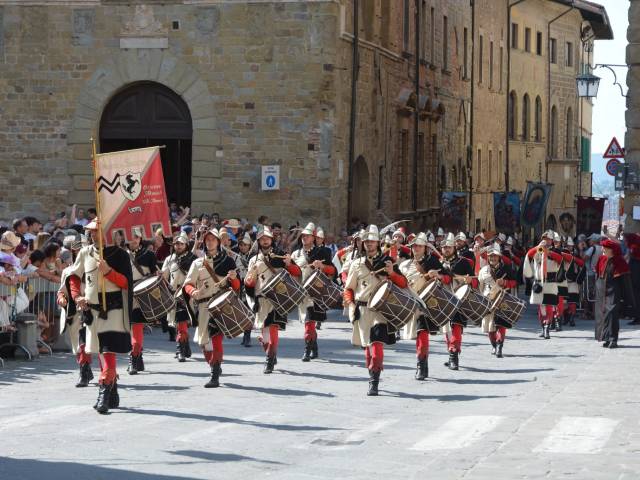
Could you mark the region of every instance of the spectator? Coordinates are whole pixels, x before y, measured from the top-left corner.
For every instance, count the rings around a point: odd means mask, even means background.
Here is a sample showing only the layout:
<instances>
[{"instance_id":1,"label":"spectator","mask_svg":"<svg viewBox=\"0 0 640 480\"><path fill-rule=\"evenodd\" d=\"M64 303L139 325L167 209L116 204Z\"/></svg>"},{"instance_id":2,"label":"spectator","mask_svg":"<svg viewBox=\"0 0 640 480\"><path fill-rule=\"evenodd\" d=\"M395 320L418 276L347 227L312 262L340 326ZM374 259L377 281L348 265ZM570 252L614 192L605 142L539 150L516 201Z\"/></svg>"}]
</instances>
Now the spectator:
<instances>
[{"instance_id":1,"label":"spectator","mask_svg":"<svg viewBox=\"0 0 640 480\"><path fill-rule=\"evenodd\" d=\"M260 228L262 226L268 226L269 222L269 218L267 216L263 215L262 215L258 217L258 228Z\"/></svg>"},{"instance_id":2,"label":"spectator","mask_svg":"<svg viewBox=\"0 0 640 480\"><path fill-rule=\"evenodd\" d=\"M178 207L177 203L173 198L169 203L169 213L171 222L174 223L182 216L182 208Z\"/></svg>"},{"instance_id":3,"label":"spectator","mask_svg":"<svg viewBox=\"0 0 640 480\"><path fill-rule=\"evenodd\" d=\"M73 224L82 226L82 227L86 226L89 222L89 218L86 218L84 209L80 208L76 210L76 213L75 218L72 219L73 223Z\"/></svg>"},{"instance_id":4,"label":"spectator","mask_svg":"<svg viewBox=\"0 0 640 480\"><path fill-rule=\"evenodd\" d=\"M326 235L325 242L325 247L331 250L331 254L332 258L334 257L338 250L338 247L335 240L335 235L331 233L330 233Z\"/></svg>"},{"instance_id":5,"label":"spectator","mask_svg":"<svg viewBox=\"0 0 640 480\"><path fill-rule=\"evenodd\" d=\"M52 237L53 236L49 233L45 232L41 232L37 235L36 239L34 247L36 247L32 250L43 250L45 245L47 244Z\"/></svg>"},{"instance_id":6,"label":"spectator","mask_svg":"<svg viewBox=\"0 0 640 480\"><path fill-rule=\"evenodd\" d=\"M89 221L90 222L96 218L97 216L97 212L95 208L90 208L88 209L87 210L87 217Z\"/></svg>"},{"instance_id":7,"label":"spectator","mask_svg":"<svg viewBox=\"0 0 640 480\"><path fill-rule=\"evenodd\" d=\"M15 219L12 224L12 228L14 233L19 237L22 243L28 244L26 238L25 240L25 235L28 230L27 223L24 218L20 219Z\"/></svg>"},{"instance_id":8,"label":"spectator","mask_svg":"<svg viewBox=\"0 0 640 480\"><path fill-rule=\"evenodd\" d=\"M271 224L271 228L273 236L273 247L280 250L285 251L287 246L285 241L283 241L282 234L282 226L279 222L275 222Z\"/></svg>"},{"instance_id":9,"label":"spectator","mask_svg":"<svg viewBox=\"0 0 640 480\"><path fill-rule=\"evenodd\" d=\"M4 252L8 254L12 255L17 247L17 246L21 244L21 239L13 232L8 230L2 234L2 236L0 239L0 251Z\"/></svg>"},{"instance_id":10,"label":"spectator","mask_svg":"<svg viewBox=\"0 0 640 480\"><path fill-rule=\"evenodd\" d=\"M32 247L37 235L42 229L42 225L36 218L31 216L24 217L27 225L27 231L24 236L24 237L28 244Z\"/></svg>"}]
</instances>

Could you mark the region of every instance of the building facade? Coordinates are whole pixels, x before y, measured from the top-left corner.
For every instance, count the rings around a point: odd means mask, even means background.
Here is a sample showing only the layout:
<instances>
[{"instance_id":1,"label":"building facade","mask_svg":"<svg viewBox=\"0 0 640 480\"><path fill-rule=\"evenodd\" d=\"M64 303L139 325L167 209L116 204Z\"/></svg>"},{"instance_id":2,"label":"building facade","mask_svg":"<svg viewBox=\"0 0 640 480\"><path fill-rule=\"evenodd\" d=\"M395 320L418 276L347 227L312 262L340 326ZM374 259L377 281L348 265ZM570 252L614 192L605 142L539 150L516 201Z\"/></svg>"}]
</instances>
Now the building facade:
<instances>
[{"instance_id":1,"label":"building facade","mask_svg":"<svg viewBox=\"0 0 640 480\"><path fill-rule=\"evenodd\" d=\"M625 138L625 162L635 167L640 172L640 102L636 99L640 98L640 0L630 0L629 13L628 12L629 24L627 34L628 44L626 54L626 60L629 67L627 78L628 91L626 119L627 132ZM624 211L626 215L625 232L631 232L640 233L640 221L633 219L633 208L640 205L640 193L636 191L625 192L624 205Z\"/></svg>"}]
</instances>

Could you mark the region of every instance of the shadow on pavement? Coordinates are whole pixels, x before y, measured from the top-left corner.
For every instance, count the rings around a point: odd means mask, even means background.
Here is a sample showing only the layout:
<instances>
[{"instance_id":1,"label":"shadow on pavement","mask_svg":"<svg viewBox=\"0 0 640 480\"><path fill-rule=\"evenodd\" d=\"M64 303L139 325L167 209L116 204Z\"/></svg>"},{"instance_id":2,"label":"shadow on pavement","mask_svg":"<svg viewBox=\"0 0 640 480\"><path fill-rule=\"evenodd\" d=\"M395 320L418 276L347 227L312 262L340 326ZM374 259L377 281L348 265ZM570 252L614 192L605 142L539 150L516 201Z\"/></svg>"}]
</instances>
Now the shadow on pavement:
<instances>
[{"instance_id":1,"label":"shadow on pavement","mask_svg":"<svg viewBox=\"0 0 640 480\"><path fill-rule=\"evenodd\" d=\"M181 450L177 451L165 451L173 455L181 455L208 461L209 462L230 462L249 461L275 465L287 465L284 463L275 461L263 460L252 457L234 454L228 454L191 450Z\"/></svg>"},{"instance_id":2,"label":"shadow on pavement","mask_svg":"<svg viewBox=\"0 0 640 480\"><path fill-rule=\"evenodd\" d=\"M313 396L333 398L333 394L303 390L288 389L286 388L282 389L252 386L247 386L225 382L223 386L234 389L252 391L273 395L288 396Z\"/></svg>"},{"instance_id":3,"label":"shadow on pavement","mask_svg":"<svg viewBox=\"0 0 640 480\"><path fill-rule=\"evenodd\" d=\"M483 396L479 395L424 395L402 392L397 392L384 390L380 390L382 396L412 399L419 400L435 400L443 402L452 401L472 401L486 399L507 398L506 396L492 395L487 395Z\"/></svg>"}]
</instances>

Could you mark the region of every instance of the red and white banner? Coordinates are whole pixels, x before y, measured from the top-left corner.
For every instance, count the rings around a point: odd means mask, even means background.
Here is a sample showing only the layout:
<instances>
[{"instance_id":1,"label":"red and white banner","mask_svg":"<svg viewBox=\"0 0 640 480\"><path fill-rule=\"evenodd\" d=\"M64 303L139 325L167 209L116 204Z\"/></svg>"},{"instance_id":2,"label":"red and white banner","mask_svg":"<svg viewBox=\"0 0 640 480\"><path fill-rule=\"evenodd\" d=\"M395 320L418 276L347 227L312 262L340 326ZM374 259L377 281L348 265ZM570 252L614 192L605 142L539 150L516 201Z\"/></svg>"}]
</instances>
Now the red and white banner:
<instances>
[{"instance_id":1,"label":"red and white banner","mask_svg":"<svg viewBox=\"0 0 640 480\"><path fill-rule=\"evenodd\" d=\"M141 229L145 239L150 239L157 228L162 228L166 236L170 234L169 209L167 201L159 146L101 154L96 155L96 167L100 200L102 228L107 245L119 244L121 239L128 242L132 237L133 228Z\"/></svg>"}]
</instances>

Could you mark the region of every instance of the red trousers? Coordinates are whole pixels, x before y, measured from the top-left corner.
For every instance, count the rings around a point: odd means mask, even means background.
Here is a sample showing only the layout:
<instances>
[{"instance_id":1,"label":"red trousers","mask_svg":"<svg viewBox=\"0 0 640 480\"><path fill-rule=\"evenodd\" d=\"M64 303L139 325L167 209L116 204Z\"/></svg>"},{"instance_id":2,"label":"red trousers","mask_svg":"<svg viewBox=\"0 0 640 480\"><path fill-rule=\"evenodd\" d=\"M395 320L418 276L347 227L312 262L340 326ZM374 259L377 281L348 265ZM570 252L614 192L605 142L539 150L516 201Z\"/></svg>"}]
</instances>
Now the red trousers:
<instances>
[{"instance_id":1,"label":"red trousers","mask_svg":"<svg viewBox=\"0 0 640 480\"><path fill-rule=\"evenodd\" d=\"M92 362L92 355L85 352L85 344L81 344L79 347L78 353L76 354L77 362L80 365L89 364L89 366Z\"/></svg>"},{"instance_id":2,"label":"red trousers","mask_svg":"<svg viewBox=\"0 0 640 480\"><path fill-rule=\"evenodd\" d=\"M462 341L463 329L462 325L453 323L451 326L452 333L447 337L447 344L449 352L461 352L461 345Z\"/></svg>"},{"instance_id":3,"label":"red trousers","mask_svg":"<svg viewBox=\"0 0 640 480\"><path fill-rule=\"evenodd\" d=\"M489 332L488 335L490 340L492 344L504 342L506 335L506 328L504 327L497 327L495 332Z\"/></svg>"},{"instance_id":4,"label":"red trousers","mask_svg":"<svg viewBox=\"0 0 640 480\"><path fill-rule=\"evenodd\" d=\"M428 356L429 348L429 334L427 330L422 330L417 332L416 347L416 351L418 359L423 360Z\"/></svg>"},{"instance_id":5,"label":"red trousers","mask_svg":"<svg viewBox=\"0 0 640 480\"><path fill-rule=\"evenodd\" d=\"M222 363L223 357L223 334L219 333L211 337L211 341L213 349L210 351L204 350L205 359L210 366L217 363Z\"/></svg>"},{"instance_id":6,"label":"red trousers","mask_svg":"<svg viewBox=\"0 0 640 480\"><path fill-rule=\"evenodd\" d=\"M550 305L540 305L538 309L538 316L540 321L542 325L550 325L553 321L554 311L554 307Z\"/></svg>"},{"instance_id":7,"label":"red trousers","mask_svg":"<svg viewBox=\"0 0 640 480\"><path fill-rule=\"evenodd\" d=\"M103 353L102 356L101 369L101 373L99 383L109 385L113 383L116 379L117 375L116 366L116 353Z\"/></svg>"},{"instance_id":8,"label":"red trousers","mask_svg":"<svg viewBox=\"0 0 640 480\"><path fill-rule=\"evenodd\" d=\"M141 354L143 348L144 338L144 324L136 323L131 326L131 340L132 350L131 354L134 356L137 356Z\"/></svg>"},{"instance_id":9,"label":"red trousers","mask_svg":"<svg viewBox=\"0 0 640 480\"><path fill-rule=\"evenodd\" d=\"M267 327L263 328L263 337L259 339L262 345L264 350L268 356L276 356L278 347L279 339L279 326L271 324ZM306 338L306 323L305 325L305 340ZM267 328L268 332L265 332ZM267 339L267 333L269 334Z\"/></svg>"},{"instance_id":10,"label":"red trousers","mask_svg":"<svg viewBox=\"0 0 640 480\"><path fill-rule=\"evenodd\" d=\"M314 321L307 321L304 325L304 338L305 342L308 342L315 341L317 338L316 322Z\"/></svg>"},{"instance_id":11,"label":"red trousers","mask_svg":"<svg viewBox=\"0 0 640 480\"><path fill-rule=\"evenodd\" d=\"M182 322L177 322L177 334L176 338L177 342L182 343L186 343L189 341L188 336L188 322L186 321L180 321Z\"/></svg>"},{"instance_id":12,"label":"red trousers","mask_svg":"<svg viewBox=\"0 0 640 480\"><path fill-rule=\"evenodd\" d=\"M565 297L559 296L558 298L558 302L557 309L558 317L562 317L564 313L565 307Z\"/></svg>"},{"instance_id":13,"label":"red trousers","mask_svg":"<svg viewBox=\"0 0 640 480\"><path fill-rule=\"evenodd\" d=\"M375 372L379 372L383 370L384 350L384 344L380 342L375 342L370 346L365 348L365 357L366 365L367 369Z\"/></svg>"}]
</instances>

